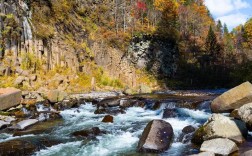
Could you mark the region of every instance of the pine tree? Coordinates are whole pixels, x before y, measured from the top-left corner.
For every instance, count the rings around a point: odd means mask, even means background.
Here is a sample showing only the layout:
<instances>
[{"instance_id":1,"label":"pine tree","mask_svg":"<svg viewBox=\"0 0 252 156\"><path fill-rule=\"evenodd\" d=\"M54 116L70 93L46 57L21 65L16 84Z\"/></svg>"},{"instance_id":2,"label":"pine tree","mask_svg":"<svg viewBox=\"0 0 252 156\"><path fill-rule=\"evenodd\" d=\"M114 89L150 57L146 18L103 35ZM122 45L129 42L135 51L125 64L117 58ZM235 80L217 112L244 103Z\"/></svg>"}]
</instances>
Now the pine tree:
<instances>
[{"instance_id":1,"label":"pine tree","mask_svg":"<svg viewBox=\"0 0 252 156\"><path fill-rule=\"evenodd\" d=\"M213 61L217 61L218 56L220 55L221 47L217 40L216 36L212 28L212 26L210 26L206 40L205 45L206 53L210 56L210 60Z\"/></svg>"},{"instance_id":2,"label":"pine tree","mask_svg":"<svg viewBox=\"0 0 252 156\"><path fill-rule=\"evenodd\" d=\"M216 25L217 31L220 35L221 37L223 34L223 28L222 24L220 20L217 21L217 27Z\"/></svg>"}]
</instances>

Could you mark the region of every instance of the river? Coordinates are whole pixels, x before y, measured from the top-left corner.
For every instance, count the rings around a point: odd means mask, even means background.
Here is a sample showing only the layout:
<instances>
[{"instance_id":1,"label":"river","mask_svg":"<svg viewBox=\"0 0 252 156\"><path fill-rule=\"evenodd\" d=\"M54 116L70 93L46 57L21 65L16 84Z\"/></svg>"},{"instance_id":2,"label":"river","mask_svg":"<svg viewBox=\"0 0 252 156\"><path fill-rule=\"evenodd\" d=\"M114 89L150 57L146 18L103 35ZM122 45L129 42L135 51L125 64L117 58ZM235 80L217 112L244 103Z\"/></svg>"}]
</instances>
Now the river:
<instances>
[{"instance_id":1,"label":"river","mask_svg":"<svg viewBox=\"0 0 252 156\"><path fill-rule=\"evenodd\" d=\"M211 114L209 106L211 100L207 99L202 101L193 109L185 108L178 106L179 100L173 100L182 98L184 101L184 95L173 98L169 96L156 96L155 94L154 98L147 96L145 103L146 103L144 108L140 107L130 107L125 109L125 114L114 115L114 123L105 123L101 122L105 114L93 114L97 107L90 102L84 103L79 107L65 110L60 112L60 113L63 118L63 122L55 127L49 133L35 134L37 135L32 134L13 137L12 134L4 133L0 133L0 142L5 142L14 139L35 140L39 138L49 138L53 140L57 140L61 143L49 147L41 148L36 152L32 154L35 156L119 156L123 155L128 156L134 156L143 155L135 151L140 137L144 129L148 122L154 119L162 119L170 123L173 128L175 137L173 142L168 150L160 154L150 154L153 155L158 155L181 156L196 153L198 153L198 148L189 143L183 143L178 139L182 132L183 128L189 125L197 128L206 121ZM92 128L93 127L98 127L107 133L99 135L94 138L81 139L73 136L71 134L76 131ZM163 118L163 113L165 108L174 109L176 113L176 117L168 118ZM158 100L162 103L158 109L154 110L150 107ZM190 100L190 96L185 99L185 101Z\"/></svg>"}]
</instances>

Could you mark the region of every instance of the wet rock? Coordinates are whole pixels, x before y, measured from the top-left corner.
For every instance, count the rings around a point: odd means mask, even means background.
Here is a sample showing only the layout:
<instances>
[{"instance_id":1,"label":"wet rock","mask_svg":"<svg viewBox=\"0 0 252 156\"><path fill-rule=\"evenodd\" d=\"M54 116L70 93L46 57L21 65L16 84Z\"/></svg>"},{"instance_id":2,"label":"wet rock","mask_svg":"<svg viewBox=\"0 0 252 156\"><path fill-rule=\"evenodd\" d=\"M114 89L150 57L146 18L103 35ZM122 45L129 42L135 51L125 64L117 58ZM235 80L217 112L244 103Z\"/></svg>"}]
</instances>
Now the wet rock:
<instances>
[{"instance_id":1,"label":"wet rock","mask_svg":"<svg viewBox=\"0 0 252 156\"><path fill-rule=\"evenodd\" d=\"M232 111L229 116L239 120L241 120L241 118L238 113L238 109L236 109Z\"/></svg>"},{"instance_id":2,"label":"wet rock","mask_svg":"<svg viewBox=\"0 0 252 156\"><path fill-rule=\"evenodd\" d=\"M236 151L238 151L238 148L236 144L232 141L228 139L218 138L217 139L207 140L209 141L204 141L202 145L201 146L200 151L212 152L216 154L223 155L228 155Z\"/></svg>"},{"instance_id":3,"label":"wet rock","mask_svg":"<svg viewBox=\"0 0 252 156\"><path fill-rule=\"evenodd\" d=\"M177 116L175 109L171 109L167 108L163 110L163 118L173 118Z\"/></svg>"},{"instance_id":4,"label":"wet rock","mask_svg":"<svg viewBox=\"0 0 252 156\"><path fill-rule=\"evenodd\" d=\"M152 92L151 88L149 86L142 84L141 84L139 88L139 93L142 94L147 94Z\"/></svg>"},{"instance_id":5,"label":"wet rock","mask_svg":"<svg viewBox=\"0 0 252 156\"><path fill-rule=\"evenodd\" d=\"M26 119L28 120L24 120L17 123L16 125L9 127L9 129L22 130L28 127L37 123L39 121L36 119Z\"/></svg>"},{"instance_id":6,"label":"wet rock","mask_svg":"<svg viewBox=\"0 0 252 156\"><path fill-rule=\"evenodd\" d=\"M120 104L120 99L118 98L108 98L110 99L105 99L99 102L98 105L100 106L107 107L108 106L109 107L113 107L121 105Z\"/></svg>"},{"instance_id":7,"label":"wet rock","mask_svg":"<svg viewBox=\"0 0 252 156\"><path fill-rule=\"evenodd\" d=\"M189 155L192 156L214 156L216 155L212 152L202 152L198 154Z\"/></svg>"},{"instance_id":8,"label":"wet rock","mask_svg":"<svg viewBox=\"0 0 252 156\"><path fill-rule=\"evenodd\" d=\"M35 135L40 134L46 133L47 134L51 132L55 127L61 124L62 124L63 120L57 119L59 120L48 120L44 122L40 122L34 125L33 125L27 129L26 130L16 131L13 133L13 136L19 136L33 134Z\"/></svg>"},{"instance_id":9,"label":"wet rock","mask_svg":"<svg viewBox=\"0 0 252 156\"><path fill-rule=\"evenodd\" d=\"M63 101L68 95L66 95L68 94L62 91L56 90L55 90L51 90L47 92L46 96L48 100L52 103L55 103Z\"/></svg>"},{"instance_id":10,"label":"wet rock","mask_svg":"<svg viewBox=\"0 0 252 156\"><path fill-rule=\"evenodd\" d=\"M62 108L67 109L72 108L78 106L78 100L75 98L69 98L71 99L66 99L62 101Z\"/></svg>"},{"instance_id":11,"label":"wet rock","mask_svg":"<svg viewBox=\"0 0 252 156\"><path fill-rule=\"evenodd\" d=\"M125 108L133 106L135 101L137 100L125 99L121 99L120 101L120 105L119 103L120 107Z\"/></svg>"},{"instance_id":12,"label":"wet rock","mask_svg":"<svg viewBox=\"0 0 252 156\"><path fill-rule=\"evenodd\" d=\"M74 136L77 137L94 137L103 133L101 131L98 127L94 127L90 129L80 130L82 131L77 131L71 134Z\"/></svg>"},{"instance_id":13,"label":"wet rock","mask_svg":"<svg viewBox=\"0 0 252 156\"><path fill-rule=\"evenodd\" d=\"M109 115L107 115L103 118L102 122L109 123L113 123L113 116Z\"/></svg>"},{"instance_id":14,"label":"wet rock","mask_svg":"<svg viewBox=\"0 0 252 156\"><path fill-rule=\"evenodd\" d=\"M252 103L251 103L244 105L240 108L238 110L238 114L241 118L246 124L249 130L252 130Z\"/></svg>"},{"instance_id":15,"label":"wet rock","mask_svg":"<svg viewBox=\"0 0 252 156\"><path fill-rule=\"evenodd\" d=\"M192 140L192 143L199 145L200 145L204 142L204 138L202 138L206 135L205 126L204 125L200 127L195 131L195 132L193 136L191 142Z\"/></svg>"},{"instance_id":16,"label":"wet rock","mask_svg":"<svg viewBox=\"0 0 252 156\"><path fill-rule=\"evenodd\" d=\"M191 126L187 126L183 128L182 132L178 138L178 141L184 143L184 144L190 142L193 136L193 132L195 132L195 128Z\"/></svg>"},{"instance_id":17,"label":"wet rock","mask_svg":"<svg viewBox=\"0 0 252 156\"><path fill-rule=\"evenodd\" d=\"M160 108L162 104L160 101L157 101L153 104L152 109L152 110L156 110L160 109Z\"/></svg>"},{"instance_id":18,"label":"wet rock","mask_svg":"<svg viewBox=\"0 0 252 156\"><path fill-rule=\"evenodd\" d=\"M0 88L0 110L4 110L12 107L17 105L21 102L22 94L21 90L14 88Z\"/></svg>"},{"instance_id":19,"label":"wet rock","mask_svg":"<svg viewBox=\"0 0 252 156\"><path fill-rule=\"evenodd\" d=\"M9 125L11 124L8 122L7 122L0 120L0 130L5 128Z\"/></svg>"},{"instance_id":20,"label":"wet rock","mask_svg":"<svg viewBox=\"0 0 252 156\"><path fill-rule=\"evenodd\" d=\"M95 110L94 114L106 114L107 112L108 111L104 108L99 109Z\"/></svg>"},{"instance_id":21,"label":"wet rock","mask_svg":"<svg viewBox=\"0 0 252 156\"><path fill-rule=\"evenodd\" d=\"M120 106L121 108L136 107L143 107L141 108L145 107L145 101L143 100L146 100L141 98L135 97L134 98L126 99L121 99L120 102Z\"/></svg>"},{"instance_id":22,"label":"wet rock","mask_svg":"<svg viewBox=\"0 0 252 156\"><path fill-rule=\"evenodd\" d=\"M141 137L140 138L137 149L140 152L160 152L164 151L168 149L172 141L173 137L173 129L171 125L167 122L162 120L152 120L152 121L148 123L143 132Z\"/></svg>"},{"instance_id":23,"label":"wet rock","mask_svg":"<svg viewBox=\"0 0 252 156\"><path fill-rule=\"evenodd\" d=\"M235 109L237 109L244 105L245 104L252 102L252 84L248 82L246 82L242 84L234 88L233 88L226 92L221 95L215 99L213 101L211 104L211 108L212 112L216 113L225 112Z\"/></svg>"},{"instance_id":24,"label":"wet rock","mask_svg":"<svg viewBox=\"0 0 252 156\"><path fill-rule=\"evenodd\" d=\"M37 147L35 145L28 141L20 140L11 140L9 141L0 143L0 155L5 156L25 156L33 154L37 149Z\"/></svg>"},{"instance_id":25,"label":"wet rock","mask_svg":"<svg viewBox=\"0 0 252 156\"><path fill-rule=\"evenodd\" d=\"M38 119L36 120L42 121L55 120L62 119L62 117L59 112L45 111L39 111L41 112L37 112L32 118L34 119Z\"/></svg>"},{"instance_id":26,"label":"wet rock","mask_svg":"<svg viewBox=\"0 0 252 156\"><path fill-rule=\"evenodd\" d=\"M126 113L123 109L119 108L111 109L100 107L96 110L95 110L94 114L107 114L112 115L125 114Z\"/></svg>"},{"instance_id":27,"label":"wet rock","mask_svg":"<svg viewBox=\"0 0 252 156\"><path fill-rule=\"evenodd\" d=\"M246 126L242 121L238 120L232 120L228 117L226 117L220 114L213 114L203 126L198 129L195 133L193 137L192 142L197 144L201 144L202 142L203 141L215 138L227 138L232 140L238 143L241 143L245 141L244 137L246 137L248 133Z\"/></svg>"},{"instance_id":28,"label":"wet rock","mask_svg":"<svg viewBox=\"0 0 252 156\"><path fill-rule=\"evenodd\" d=\"M184 133L187 134L195 132L196 129L192 126L190 125L185 127L182 129L183 134Z\"/></svg>"}]
</instances>

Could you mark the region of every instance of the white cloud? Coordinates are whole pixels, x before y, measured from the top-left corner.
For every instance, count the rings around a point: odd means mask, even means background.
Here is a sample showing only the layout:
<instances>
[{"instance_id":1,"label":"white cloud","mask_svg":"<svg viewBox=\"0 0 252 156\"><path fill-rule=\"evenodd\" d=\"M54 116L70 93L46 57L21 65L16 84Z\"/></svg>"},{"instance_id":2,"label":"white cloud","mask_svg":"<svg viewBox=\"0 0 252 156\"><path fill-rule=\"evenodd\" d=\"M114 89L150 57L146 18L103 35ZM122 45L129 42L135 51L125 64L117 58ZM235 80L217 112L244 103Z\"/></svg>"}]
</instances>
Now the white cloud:
<instances>
[{"instance_id":1,"label":"white cloud","mask_svg":"<svg viewBox=\"0 0 252 156\"><path fill-rule=\"evenodd\" d=\"M241 9L249 8L251 6L246 1L242 0L205 0L205 4L213 15L218 16L222 16L227 14L233 11L237 11Z\"/></svg>"},{"instance_id":2,"label":"white cloud","mask_svg":"<svg viewBox=\"0 0 252 156\"><path fill-rule=\"evenodd\" d=\"M218 17L217 20L221 20L223 22L221 23L226 23L229 28L230 29L234 28L234 27L245 23L249 17L249 16L244 14L238 13L233 13L235 14L231 14L224 16Z\"/></svg>"}]
</instances>

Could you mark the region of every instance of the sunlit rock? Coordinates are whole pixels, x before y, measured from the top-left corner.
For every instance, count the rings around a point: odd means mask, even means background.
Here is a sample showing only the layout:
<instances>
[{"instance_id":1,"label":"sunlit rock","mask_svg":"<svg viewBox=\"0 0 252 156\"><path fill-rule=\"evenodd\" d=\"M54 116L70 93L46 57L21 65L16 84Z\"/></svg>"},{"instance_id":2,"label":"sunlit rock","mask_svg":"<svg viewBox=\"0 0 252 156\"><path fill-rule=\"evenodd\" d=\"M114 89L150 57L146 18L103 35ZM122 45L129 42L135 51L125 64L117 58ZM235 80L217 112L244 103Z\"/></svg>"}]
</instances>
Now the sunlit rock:
<instances>
[{"instance_id":1,"label":"sunlit rock","mask_svg":"<svg viewBox=\"0 0 252 156\"><path fill-rule=\"evenodd\" d=\"M224 93L215 99L213 101L211 104L211 108L212 112L218 113L223 112L230 111L239 108L245 104L252 102L252 84L248 82L246 82L236 87L231 89L228 91Z\"/></svg>"},{"instance_id":2,"label":"sunlit rock","mask_svg":"<svg viewBox=\"0 0 252 156\"><path fill-rule=\"evenodd\" d=\"M228 139L218 138L216 139L214 139L203 142L203 144L202 144L200 149L201 151L212 152L219 155L228 155L238 150L238 148L236 144L232 141Z\"/></svg>"}]
</instances>

